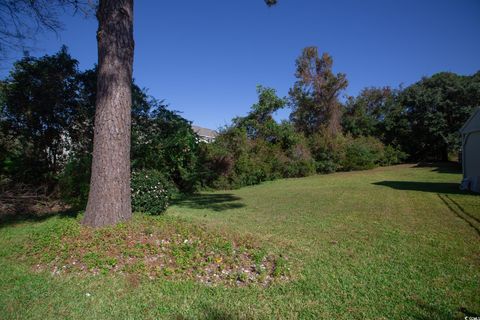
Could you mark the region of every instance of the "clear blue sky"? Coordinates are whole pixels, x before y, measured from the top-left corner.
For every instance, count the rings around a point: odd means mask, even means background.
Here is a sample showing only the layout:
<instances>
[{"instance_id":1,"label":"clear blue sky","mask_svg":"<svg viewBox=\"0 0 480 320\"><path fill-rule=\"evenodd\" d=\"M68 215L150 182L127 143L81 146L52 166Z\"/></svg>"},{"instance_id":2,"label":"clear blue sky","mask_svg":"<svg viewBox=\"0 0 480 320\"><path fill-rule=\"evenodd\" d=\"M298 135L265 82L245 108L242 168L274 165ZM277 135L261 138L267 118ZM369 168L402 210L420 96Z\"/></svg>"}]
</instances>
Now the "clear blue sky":
<instances>
[{"instance_id":1,"label":"clear blue sky","mask_svg":"<svg viewBox=\"0 0 480 320\"><path fill-rule=\"evenodd\" d=\"M334 59L334 71L346 73L350 84L346 93L353 96L366 86L388 86L408 85L426 76L442 71L470 74L480 70L480 0L279 0L277 7L267 8L262 0L184 0L135 0L135 37L136 41L134 75L137 84L150 89L149 93L168 102L171 108L182 112L183 116L199 125L215 129L229 122L232 117L245 114L256 100L255 86L259 84L276 88L279 95L286 95L294 82L295 60L305 46L317 46L320 51L330 53ZM90 68L96 61L96 20L64 15L65 29L59 36L47 35L40 38L36 45L39 49L32 56L56 52L62 44L67 44L72 55L80 61L81 69ZM287 110L279 113L280 118L289 114Z\"/></svg>"}]
</instances>

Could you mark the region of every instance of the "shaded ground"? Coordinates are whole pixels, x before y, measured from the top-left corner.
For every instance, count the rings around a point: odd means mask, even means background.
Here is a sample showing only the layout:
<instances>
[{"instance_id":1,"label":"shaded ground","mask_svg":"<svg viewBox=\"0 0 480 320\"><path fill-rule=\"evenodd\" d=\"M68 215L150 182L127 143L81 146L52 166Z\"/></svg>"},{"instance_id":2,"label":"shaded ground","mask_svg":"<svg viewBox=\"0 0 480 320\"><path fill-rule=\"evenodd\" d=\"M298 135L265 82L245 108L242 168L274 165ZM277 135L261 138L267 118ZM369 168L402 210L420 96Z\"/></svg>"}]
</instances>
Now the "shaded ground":
<instances>
[{"instance_id":1,"label":"shaded ground","mask_svg":"<svg viewBox=\"0 0 480 320\"><path fill-rule=\"evenodd\" d=\"M444 173L458 174L462 173L462 168L460 163L454 162L433 163L427 162L422 162L417 164L413 167L418 168L431 168L433 172Z\"/></svg>"},{"instance_id":2,"label":"shaded ground","mask_svg":"<svg viewBox=\"0 0 480 320\"><path fill-rule=\"evenodd\" d=\"M426 192L432 193L453 194L460 194L464 195L469 193L468 192L460 190L458 183L431 182L404 181L383 181L372 183L380 186L386 186L395 189L400 190L404 190Z\"/></svg>"},{"instance_id":3,"label":"shaded ground","mask_svg":"<svg viewBox=\"0 0 480 320\"><path fill-rule=\"evenodd\" d=\"M245 207L245 203L241 202L242 198L238 197L231 193L216 193L212 194L197 194L181 198L174 201L173 205L180 207L195 209L209 209L215 211L223 211L232 209L236 209Z\"/></svg>"},{"instance_id":4,"label":"shaded ground","mask_svg":"<svg viewBox=\"0 0 480 320\"><path fill-rule=\"evenodd\" d=\"M41 213L36 213L32 212L28 213L24 213L4 214L0 213L0 228L6 227L10 225L18 224L24 222L40 222L49 219L53 217L68 218L76 218L80 214L76 211L67 210L65 211L57 211Z\"/></svg>"}]
</instances>

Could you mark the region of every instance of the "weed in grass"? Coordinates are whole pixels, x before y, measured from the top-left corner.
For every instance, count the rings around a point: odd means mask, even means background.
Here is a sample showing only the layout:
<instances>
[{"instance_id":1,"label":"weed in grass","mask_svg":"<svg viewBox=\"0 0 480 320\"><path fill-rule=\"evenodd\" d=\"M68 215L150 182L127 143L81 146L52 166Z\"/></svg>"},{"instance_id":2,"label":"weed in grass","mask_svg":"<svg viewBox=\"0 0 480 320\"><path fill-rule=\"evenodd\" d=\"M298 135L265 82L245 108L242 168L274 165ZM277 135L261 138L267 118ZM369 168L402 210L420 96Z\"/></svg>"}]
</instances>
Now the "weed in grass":
<instances>
[{"instance_id":1,"label":"weed in grass","mask_svg":"<svg viewBox=\"0 0 480 320\"><path fill-rule=\"evenodd\" d=\"M272 275L276 278L289 275L288 274L289 269L288 266L287 261L284 257L280 256L278 256L277 258L276 256L274 263L274 267Z\"/></svg>"}]
</instances>

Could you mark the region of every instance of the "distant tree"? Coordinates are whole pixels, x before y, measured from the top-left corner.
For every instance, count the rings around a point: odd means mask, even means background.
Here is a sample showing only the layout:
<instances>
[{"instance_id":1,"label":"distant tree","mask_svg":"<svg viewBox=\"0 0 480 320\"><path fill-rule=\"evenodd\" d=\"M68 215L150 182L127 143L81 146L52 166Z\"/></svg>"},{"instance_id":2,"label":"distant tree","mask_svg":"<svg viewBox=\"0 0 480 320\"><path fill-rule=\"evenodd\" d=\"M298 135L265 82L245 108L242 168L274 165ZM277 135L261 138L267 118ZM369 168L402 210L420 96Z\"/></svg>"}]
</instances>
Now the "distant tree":
<instances>
[{"instance_id":1,"label":"distant tree","mask_svg":"<svg viewBox=\"0 0 480 320\"><path fill-rule=\"evenodd\" d=\"M376 136L380 138L382 134L380 128L392 104L396 102L396 98L395 91L388 87L380 88L372 88L364 88L357 97L348 97L347 101L346 101L342 119L342 124L344 131L351 134L355 137L364 136Z\"/></svg>"},{"instance_id":2,"label":"distant tree","mask_svg":"<svg viewBox=\"0 0 480 320\"><path fill-rule=\"evenodd\" d=\"M401 89L391 91L391 95L384 106L385 109L382 121L378 124L376 136L386 145L392 146L396 149L407 153L405 156L412 154L411 141L412 137L411 124L407 116L407 111L400 102L399 96L403 90Z\"/></svg>"},{"instance_id":3,"label":"distant tree","mask_svg":"<svg viewBox=\"0 0 480 320\"><path fill-rule=\"evenodd\" d=\"M331 135L335 135L341 132L341 106L337 96L348 86L345 74L340 73L334 74L332 70L333 60L331 56L326 53L319 57L317 47L308 47L303 50L301 55L296 62L297 70L295 75L298 79L294 86L290 91L291 104L293 111L290 116L297 129L303 132L307 135L313 134L323 128Z\"/></svg>"},{"instance_id":4,"label":"distant tree","mask_svg":"<svg viewBox=\"0 0 480 320\"><path fill-rule=\"evenodd\" d=\"M78 89L77 96L78 102L80 106L75 116L74 122L69 129L70 147L75 156L83 156L91 154L93 146L93 129L95 108L97 77L97 71L95 67L78 73L77 76Z\"/></svg>"},{"instance_id":5,"label":"distant tree","mask_svg":"<svg viewBox=\"0 0 480 320\"><path fill-rule=\"evenodd\" d=\"M263 87L264 86L257 86L258 102L251 107L251 110L246 117L240 117L233 119L234 126L238 127L245 128L248 136L250 139L262 138L269 141L276 139L275 132L278 127L277 123L273 117L274 113L285 106L287 102L285 98L279 98L276 94L275 89Z\"/></svg>"},{"instance_id":6,"label":"distant tree","mask_svg":"<svg viewBox=\"0 0 480 320\"><path fill-rule=\"evenodd\" d=\"M401 104L399 97L403 89L393 89L388 87L378 88L371 87L363 89L357 97L349 97L345 105L342 121L342 125L345 132L351 134L354 138L372 136L381 140L384 144L392 147L396 150L412 153L411 143L412 135L411 128L411 124L407 116L407 109Z\"/></svg>"},{"instance_id":7,"label":"distant tree","mask_svg":"<svg viewBox=\"0 0 480 320\"><path fill-rule=\"evenodd\" d=\"M63 47L56 55L49 55L39 58L26 57L16 63L10 75L4 82L2 87L3 105L3 113L2 118L4 134L8 134L20 142L23 149L16 160L18 168L17 177L30 180L41 179L45 182L50 182L54 175L59 172L66 159L70 144L69 132L73 125L80 108L77 94L79 89L77 76L78 72L78 62L68 54L66 47Z\"/></svg>"},{"instance_id":8,"label":"distant tree","mask_svg":"<svg viewBox=\"0 0 480 320\"><path fill-rule=\"evenodd\" d=\"M474 108L480 105L480 71L472 76L462 76L452 73L444 72L436 74L431 77L425 78L405 89L401 95L400 100L405 110L407 118L411 126L410 154L418 159L428 159L449 160L449 153L457 153L460 146L460 140L458 131L469 116Z\"/></svg>"},{"instance_id":9,"label":"distant tree","mask_svg":"<svg viewBox=\"0 0 480 320\"><path fill-rule=\"evenodd\" d=\"M0 83L0 187L4 184L6 184L12 180L13 173L19 172L15 170L16 164L14 160L21 158L22 148L23 150L17 135L11 130L11 126L6 122L6 108L4 96L5 90L4 88L6 84L3 80Z\"/></svg>"}]
</instances>

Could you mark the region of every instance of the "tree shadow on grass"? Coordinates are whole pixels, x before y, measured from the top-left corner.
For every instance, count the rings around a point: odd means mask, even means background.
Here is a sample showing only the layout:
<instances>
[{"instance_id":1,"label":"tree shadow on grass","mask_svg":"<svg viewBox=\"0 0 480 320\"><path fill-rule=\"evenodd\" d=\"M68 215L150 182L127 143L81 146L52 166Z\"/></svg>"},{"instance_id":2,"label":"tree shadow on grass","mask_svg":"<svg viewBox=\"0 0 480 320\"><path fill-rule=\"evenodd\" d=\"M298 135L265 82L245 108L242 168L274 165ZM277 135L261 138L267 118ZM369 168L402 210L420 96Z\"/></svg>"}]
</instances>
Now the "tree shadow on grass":
<instances>
[{"instance_id":1,"label":"tree shadow on grass","mask_svg":"<svg viewBox=\"0 0 480 320\"><path fill-rule=\"evenodd\" d=\"M72 210L67 210L63 211L44 213L24 213L4 214L0 213L0 229L9 226L25 222L41 222L56 216L62 218L69 218L76 219L79 213L80 212Z\"/></svg>"},{"instance_id":2,"label":"tree shadow on grass","mask_svg":"<svg viewBox=\"0 0 480 320\"><path fill-rule=\"evenodd\" d=\"M197 194L185 196L180 198L173 201L173 204L180 207L196 209L208 209L219 212L227 210L234 209L242 208L246 206L243 202L238 202L243 199L241 198L232 194Z\"/></svg>"},{"instance_id":3,"label":"tree shadow on grass","mask_svg":"<svg viewBox=\"0 0 480 320\"><path fill-rule=\"evenodd\" d=\"M463 191L459 189L459 183L428 182L403 181L383 181L372 183L375 185L384 186L399 190L417 191L434 193L453 194L474 194L467 191Z\"/></svg>"},{"instance_id":4,"label":"tree shadow on grass","mask_svg":"<svg viewBox=\"0 0 480 320\"><path fill-rule=\"evenodd\" d=\"M465 317L480 317L480 313L473 312L464 307L462 307L457 310L462 313ZM464 318L463 316L462 319Z\"/></svg>"},{"instance_id":5,"label":"tree shadow on grass","mask_svg":"<svg viewBox=\"0 0 480 320\"><path fill-rule=\"evenodd\" d=\"M420 314L414 315L414 319L420 320L441 319L449 320L450 319L466 319L471 317L476 319L479 315L475 313L471 312L465 308L461 307L453 311L454 316L449 312L445 310L440 310L440 309L430 305L419 303L418 306L423 312Z\"/></svg>"},{"instance_id":6,"label":"tree shadow on grass","mask_svg":"<svg viewBox=\"0 0 480 320\"><path fill-rule=\"evenodd\" d=\"M211 320L233 320L241 318L238 316L212 306L204 306L203 311L202 319ZM188 317L180 315L178 315L175 319L182 320L199 319L196 317Z\"/></svg>"},{"instance_id":7,"label":"tree shadow on grass","mask_svg":"<svg viewBox=\"0 0 480 320\"><path fill-rule=\"evenodd\" d=\"M447 320L448 319L452 319L452 310L443 310L433 305L427 303L423 301L419 298L416 298L412 300L416 304L418 312L415 312L412 316L412 318L418 320L443 319ZM456 314L456 318L454 315L453 319L464 319L466 314L459 310L454 311L453 313Z\"/></svg>"},{"instance_id":8,"label":"tree shadow on grass","mask_svg":"<svg viewBox=\"0 0 480 320\"><path fill-rule=\"evenodd\" d=\"M477 235L480 236L480 219L477 218L473 215L469 213L453 199L447 195L445 195L437 194L441 201L446 205L449 210L464 221L475 231L476 231Z\"/></svg>"},{"instance_id":9,"label":"tree shadow on grass","mask_svg":"<svg viewBox=\"0 0 480 320\"><path fill-rule=\"evenodd\" d=\"M447 183L425 182L397 181L382 181L373 183L375 185L385 186L399 190L419 191L424 192L435 193L439 198L449 209L453 213L458 217L462 219L480 236L480 219L474 215L468 212L456 201L448 195L454 194L471 195L477 195L474 193L460 190L458 183Z\"/></svg>"},{"instance_id":10,"label":"tree shadow on grass","mask_svg":"<svg viewBox=\"0 0 480 320\"><path fill-rule=\"evenodd\" d=\"M414 168L432 168L432 171L440 173L446 173L457 174L462 173L462 165L456 162L432 162L434 163L426 162L421 162L414 166Z\"/></svg>"},{"instance_id":11,"label":"tree shadow on grass","mask_svg":"<svg viewBox=\"0 0 480 320\"><path fill-rule=\"evenodd\" d=\"M422 302L418 302L417 306L421 311L413 315L413 319L419 320L442 319L449 320L447 319L452 319L451 314L445 310L441 310L431 305Z\"/></svg>"}]
</instances>

